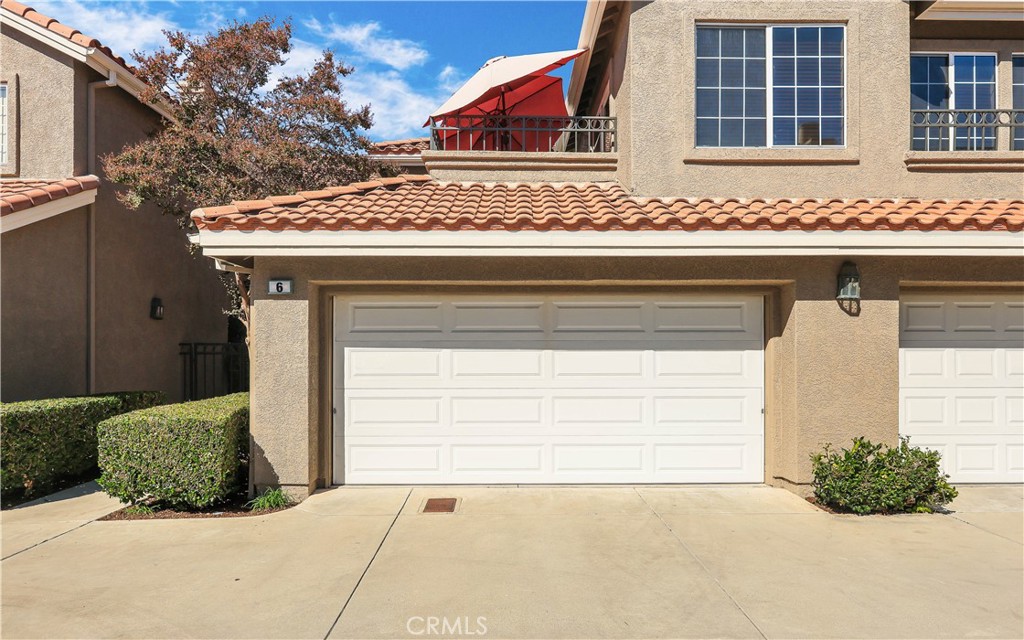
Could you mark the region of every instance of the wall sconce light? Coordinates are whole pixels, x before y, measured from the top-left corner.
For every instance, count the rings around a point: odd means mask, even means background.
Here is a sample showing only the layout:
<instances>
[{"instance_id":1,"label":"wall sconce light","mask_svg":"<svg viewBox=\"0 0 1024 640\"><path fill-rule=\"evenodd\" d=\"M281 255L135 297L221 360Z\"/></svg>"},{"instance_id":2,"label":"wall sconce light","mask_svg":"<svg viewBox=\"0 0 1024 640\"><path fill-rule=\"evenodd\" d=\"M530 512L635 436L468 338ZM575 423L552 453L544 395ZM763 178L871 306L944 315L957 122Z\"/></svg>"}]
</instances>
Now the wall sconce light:
<instances>
[{"instance_id":1,"label":"wall sconce light","mask_svg":"<svg viewBox=\"0 0 1024 640\"><path fill-rule=\"evenodd\" d=\"M839 301L860 301L861 297L861 292L860 273L856 265L852 262L844 262L839 270L837 278L837 292L836 299Z\"/></svg>"},{"instance_id":2,"label":"wall sconce light","mask_svg":"<svg viewBox=\"0 0 1024 640\"><path fill-rule=\"evenodd\" d=\"M161 299L155 297L151 299L150 318L156 320L162 320L164 316L164 307Z\"/></svg>"}]
</instances>

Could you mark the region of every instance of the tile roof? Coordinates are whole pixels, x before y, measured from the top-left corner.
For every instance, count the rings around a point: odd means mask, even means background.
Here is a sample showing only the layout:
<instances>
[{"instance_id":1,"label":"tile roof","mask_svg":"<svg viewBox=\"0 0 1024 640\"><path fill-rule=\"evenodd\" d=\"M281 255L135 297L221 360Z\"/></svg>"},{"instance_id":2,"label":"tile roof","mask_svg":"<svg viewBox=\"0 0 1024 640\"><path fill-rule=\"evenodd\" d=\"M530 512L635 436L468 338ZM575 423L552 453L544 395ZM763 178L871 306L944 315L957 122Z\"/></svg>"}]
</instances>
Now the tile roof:
<instances>
[{"instance_id":1,"label":"tile roof","mask_svg":"<svg viewBox=\"0 0 1024 640\"><path fill-rule=\"evenodd\" d=\"M110 48L104 45L96 38L83 34L78 30L63 24L55 19L45 15L28 6L14 0L0 0L0 8L15 14L67 39L72 42L84 47L98 49L128 71L134 73L132 67L121 57L114 54Z\"/></svg>"},{"instance_id":2,"label":"tile roof","mask_svg":"<svg viewBox=\"0 0 1024 640\"><path fill-rule=\"evenodd\" d=\"M428 137L421 137L417 138L413 138L378 142L374 144L375 149L370 151L370 155L418 155L425 150L429 150L430 144Z\"/></svg>"},{"instance_id":3,"label":"tile roof","mask_svg":"<svg viewBox=\"0 0 1024 640\"><path fill-rule=\"evenodd\" d=\"M0 217L85 191L98 189L100 183L99 179L92 175L83 176L64 179L48 180L0 180Z\"/></svg>"},{"instance_id":4,"label":"tile roof","mask_svg":"<svg viewBox=\"0 0 1024 640\"><path fill-rule=\"evenodd\" d=\"M319 229L353 231L386 230L633 230L968 230L1021 231L1024 227L1024 200L815 199L749 199L635 198L617 183L502 183L438 182L427 176L408 175L259 200L237 201L225 206L198 209L191 214L200 230L314 230Z\"/></svg>"}]
</instances>

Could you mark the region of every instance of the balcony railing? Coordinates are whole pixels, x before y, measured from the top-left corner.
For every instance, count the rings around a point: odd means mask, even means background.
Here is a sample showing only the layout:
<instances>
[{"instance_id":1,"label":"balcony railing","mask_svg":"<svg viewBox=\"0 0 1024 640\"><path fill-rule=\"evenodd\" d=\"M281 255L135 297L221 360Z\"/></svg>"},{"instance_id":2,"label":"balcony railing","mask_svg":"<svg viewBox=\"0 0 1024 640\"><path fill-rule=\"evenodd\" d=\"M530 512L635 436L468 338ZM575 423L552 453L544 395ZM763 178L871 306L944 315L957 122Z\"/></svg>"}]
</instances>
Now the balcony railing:
<instances>
[{"instance_id":1,"label":"balcony railing","mask_svg":"<svg viewBox=\"0 0 1024 640\"><path fill-rule=\"evenodd\" d=\"M430 150L447 151L571 152L593 153L600 152L615 152L617 148L616 118L603 116L449 116L432 119L430 129Z\"/></svg>"},{"instance_id":2,"label":"balcony railing","mask_svg":"<svg viewBox=\"0 0 1024 640\"><path fill-rule=\"evenodd\" d=\"M1024 110L992 109L988 110L911 110L911 149L919 151L991 151L1024 150Z\"/></svg>"}]
</instances>

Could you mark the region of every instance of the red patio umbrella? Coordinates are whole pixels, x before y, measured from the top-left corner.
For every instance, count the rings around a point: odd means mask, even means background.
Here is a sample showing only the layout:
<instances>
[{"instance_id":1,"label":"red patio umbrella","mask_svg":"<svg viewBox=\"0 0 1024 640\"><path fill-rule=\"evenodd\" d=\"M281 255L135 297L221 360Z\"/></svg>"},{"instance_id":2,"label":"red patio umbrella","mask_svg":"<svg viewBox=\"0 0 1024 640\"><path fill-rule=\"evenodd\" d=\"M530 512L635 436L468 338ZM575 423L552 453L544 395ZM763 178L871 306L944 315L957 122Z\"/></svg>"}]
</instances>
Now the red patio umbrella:
<instances>
[{"instance_id":1,"label":"red patio umbrella","mask_svg":"<svg viewBox=\"0 0 1024 640\"><path fill-rule=\"evenodd\" d=\"M585 49L511 57L501 57L490 60L443 105L429 117L427 124L434 124L438 148L449 150L495 150L546 151L551 149L560 136L559 130L568 124L561 79L546 74L582 54Z\"/></svg>"}]
</instances>

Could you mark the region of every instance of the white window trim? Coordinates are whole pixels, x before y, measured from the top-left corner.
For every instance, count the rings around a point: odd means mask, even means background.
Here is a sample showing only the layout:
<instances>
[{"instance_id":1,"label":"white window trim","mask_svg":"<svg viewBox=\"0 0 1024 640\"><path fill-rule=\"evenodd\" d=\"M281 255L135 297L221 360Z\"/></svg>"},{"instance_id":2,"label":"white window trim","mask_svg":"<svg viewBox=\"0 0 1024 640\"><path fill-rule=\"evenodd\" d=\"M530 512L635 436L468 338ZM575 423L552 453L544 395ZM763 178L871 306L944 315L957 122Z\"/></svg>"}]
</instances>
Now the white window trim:
<instances>
[{"instance_id":1,"label":"white window trim","mask_svg":"<svg viewBox=\"0 0 1024 640\"><path fill-rule=\"evenodd\" d=\"M697 21L694 28L693 85L693 115L694 147L700 149L784 149L839 150L848 148L849 108L848 110L849 90L848 74L849 70L848 43L849 28L847 23L820 22L794 23L730 23ZM773 29L779 28L814 27L841 27L843 31L843 49L842 53L843 67L843 145L774 145L773 124ZM702 27L737 28L764 28L765 34L766 146L705 146L696 144L696 121L697 117L696 96L696 29Z\"/></svg>"},{"instance_id":2,"label":"white window trim","mask_svg":"<svg viewBox=\"0 0 1024 640\"><path fill-rule=\"evenodd\" d=\"M997 52L989 51L960 51L936 50L934 51L910 51L910 58L917 56L929 56L933 57L946 56L947 60L947 88L949 92L949 105L948 110L953 111L957 110L955 99L955 74L954 57L959 56L991 56L994 60L993 93L993 109L999 109L999 57ZM949 131L950 151L955 151L955 129L964 127L950 126ZM917 125L913 125L911 129L911 141L913 144L913 130ZM997 132L996 144L998 145L998 134Z\"/></svg>"},{"instance_id":3,"label":"white window trim","mask_svg":"<svg viewBox=\"0 0 1024 640\"><path fill-rule=\"evenodd\" d=\"M3 89L3 95L0 101L0 165L6 165L10 163L10 112L11 92L9 83L0 81L0 85Z\"/></svg>"}]
</instances>

